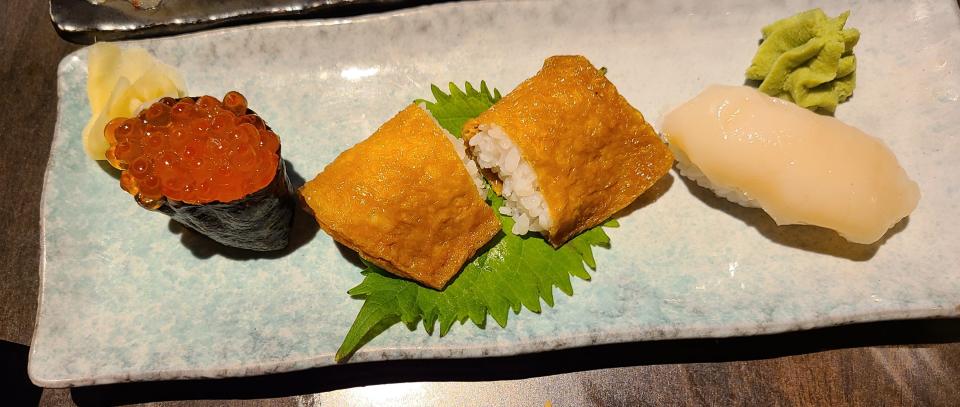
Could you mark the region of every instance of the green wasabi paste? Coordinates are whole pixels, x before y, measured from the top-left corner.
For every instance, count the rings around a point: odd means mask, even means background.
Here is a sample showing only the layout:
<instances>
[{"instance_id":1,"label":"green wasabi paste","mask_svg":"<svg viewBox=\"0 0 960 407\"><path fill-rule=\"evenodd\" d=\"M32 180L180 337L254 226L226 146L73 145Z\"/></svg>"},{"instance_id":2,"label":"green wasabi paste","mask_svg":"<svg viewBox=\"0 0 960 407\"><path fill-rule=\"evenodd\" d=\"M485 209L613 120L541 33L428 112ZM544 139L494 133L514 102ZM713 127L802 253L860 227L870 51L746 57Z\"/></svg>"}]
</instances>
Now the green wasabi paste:
<instances>
[{"instance_id":1,"label":"green wasabi paste","mask_svg":"<svg viewBox=\"0 0 960 407\"><path fill-rule=\"evenodd\" d=\"M856 60L852 50L860 38L860 32L853 28L843 29L850 12L848 11L831 20L821 9L817 8L775 22L762 29L763 40L746 74L747 79L761 81L759 88L764 93L793 102L807 109L834 112L838 104L845 101L852 95L855 85Z\"/></svg>"}]
</instances>

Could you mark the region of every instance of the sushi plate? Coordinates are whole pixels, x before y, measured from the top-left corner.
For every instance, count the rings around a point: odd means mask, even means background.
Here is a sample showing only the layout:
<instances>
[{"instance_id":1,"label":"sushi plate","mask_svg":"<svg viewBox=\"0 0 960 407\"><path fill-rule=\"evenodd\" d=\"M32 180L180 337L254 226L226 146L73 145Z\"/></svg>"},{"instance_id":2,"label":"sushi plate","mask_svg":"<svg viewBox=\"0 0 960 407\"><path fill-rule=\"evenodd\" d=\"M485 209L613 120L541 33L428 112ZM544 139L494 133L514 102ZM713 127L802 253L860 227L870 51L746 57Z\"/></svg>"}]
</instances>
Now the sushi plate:
<instances>
[{"instance_id":1,"label":"sushi plate","mask_svg":"<svg viewBox=\"0 0 960 407\"><path fill-rule=\"evenodd\" d=\"M610 230L612 249L599 251L592 281L574 281L575 296L557 295L555 307L511 316L508 328L456 326L443 339L395 326L366 344L349 362L397 359L485 357L616 342L761 334L864 321L960 315L960 212L960 159L960 12L954 0L834 2L660 1L537 1L448 3L347 19L271 23L135 42L181 70L192 94L219 94L238 89L282 137L286 162L296 179L308 179L414 99L430 96L430 83L484 81L506 92L536 71L547 55L580 54L609 69L608 75L626 97L656 125L665 111L697 94L707 83L741 84L763 24L821 4L831 16L852 9L849 25L861 30L856 96L839 108L837 117L885 140L923 192L918 209L875 246L851 245L829 231L803 226L778 227L762 211L733 205L671 173L620 216L621 227ZM275 255L259 256L214 246L158 214L140 209L105 169L84 155L79 134L90 113L85 97L86 49L67 56L59 66L58 120L45 181L42 208L41 298L28 371L34 383L51 388L123 381L252 375L334 364L333 355L362 304L345 293L361 281L360 268L305 216L298 217L290 250Z\"/></svg>"}]
</instances>

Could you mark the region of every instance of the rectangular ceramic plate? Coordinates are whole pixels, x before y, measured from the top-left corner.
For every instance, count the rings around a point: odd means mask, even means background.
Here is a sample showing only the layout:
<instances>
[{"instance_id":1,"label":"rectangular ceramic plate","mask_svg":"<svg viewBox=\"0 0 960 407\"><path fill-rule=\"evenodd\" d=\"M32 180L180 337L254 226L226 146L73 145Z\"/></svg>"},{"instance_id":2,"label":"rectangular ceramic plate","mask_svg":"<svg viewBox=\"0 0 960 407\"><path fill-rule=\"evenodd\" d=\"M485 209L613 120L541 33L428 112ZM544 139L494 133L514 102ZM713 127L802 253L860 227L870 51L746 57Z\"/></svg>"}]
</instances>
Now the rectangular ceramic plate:
<instances>
[{"instance_id":1,"label":"rectangular ceramic plate","mask_svg":"<svg viewBox=\"0 0 960 407\"><path fill-rule=\"evenodd\" d=\"M918 209L877 246L850 245L830 232L811 227L777 227L761 210L740 208L672 175L644 197L611 233L612 249L599 251L593 281L574 281L575 296L558 295L555 308L512 316L508 328L457 326L444 339L396 326L364 346L350 362L408 358L450 358L513 354L610 342L758 334L862 321L960 315L960 270L958 237L960 96L960 13L954 0L900 2L823 2L831 16L851 8L849 25L861 30L857 94L839 109L837 117L886 141L923 193ZM584 54L608 72L625 97L655 123L666 110L696 95L707 83L740 84L759 39L760 27L779 18L820 5L814 2L644 1L490 1L446 4L347 20L274 23L137 42L183 72L192 94L222 95L233 88L247 95L251 104L282 137L284 156L300 176L310 179L340 152L371 134L378 126L417 97L430 97L430 84L484 80L506 92L539 69L544 58L554 54ZM134 380L250 375L333 364L333 354L362 304L345 293L362 280L358 267L347 261L327 235L309 233L311 219L300 218L294 249L278 258L257 258L215 248L190 233L183 234L163 215L142 210L97 163L85 158L79 135L89 114L85 95L86 49L65 57L60 66L58 120L44 189L41 304L28 368L33 381L44 386L68 386Z\"/></svg>"}]
</instances>

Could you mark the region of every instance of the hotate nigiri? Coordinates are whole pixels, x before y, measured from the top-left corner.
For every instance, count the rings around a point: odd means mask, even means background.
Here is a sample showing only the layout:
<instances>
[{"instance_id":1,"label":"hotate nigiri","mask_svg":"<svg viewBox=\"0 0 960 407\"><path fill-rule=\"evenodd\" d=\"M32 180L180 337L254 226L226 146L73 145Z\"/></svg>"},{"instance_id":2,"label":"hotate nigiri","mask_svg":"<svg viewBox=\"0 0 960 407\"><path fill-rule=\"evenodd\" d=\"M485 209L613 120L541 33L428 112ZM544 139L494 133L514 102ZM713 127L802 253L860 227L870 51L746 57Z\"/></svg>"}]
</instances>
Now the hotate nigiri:
<instances>
[{"instance_id":1,"label":"hotate nigiri","mask_svg":"<svg viewBox=\"0 0 960 407\"><path fill-rule=\"evenodd\" d=\"M730 201L746 206L763 208L779 225L792 224L814 225L833 229L850 242L865 244L876 242L893 226L916 208L920 195L918 185L908 177L889 148L882 141L832 117L819 115L790 103L768 96L747 86L709 86L696 97L667 114L663 122L662 131L678 162L678 168L682 174Z\"/></svg>"}]
</instances>

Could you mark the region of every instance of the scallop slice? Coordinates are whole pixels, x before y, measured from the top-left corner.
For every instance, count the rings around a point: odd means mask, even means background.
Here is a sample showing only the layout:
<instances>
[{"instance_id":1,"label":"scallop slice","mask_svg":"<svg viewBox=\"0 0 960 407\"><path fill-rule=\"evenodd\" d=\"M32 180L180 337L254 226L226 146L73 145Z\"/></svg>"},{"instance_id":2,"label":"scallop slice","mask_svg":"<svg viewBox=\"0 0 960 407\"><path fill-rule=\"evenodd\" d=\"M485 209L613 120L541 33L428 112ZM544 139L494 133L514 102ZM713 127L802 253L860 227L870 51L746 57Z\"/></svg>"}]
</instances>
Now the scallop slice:
<instances>
[{"instance_id":1,"label":"scallop slice","mask_svg":"<svg viewBox=\"0 0 960 407\"><path fill-rule=\"evenodd\" d=\"M821 226L835 230L848 241L865 244L876 242L893 226L916 208L920 195L918 185L909 178L893 153L882 141L832 117L819 115L788 102L768 96L748 87L714 85L666 115L661 129L677 159L682 174L713 190L718 195L745 206L758 206L768 213L779 225L802 224Z\"/></svg>"}]
</instances>

